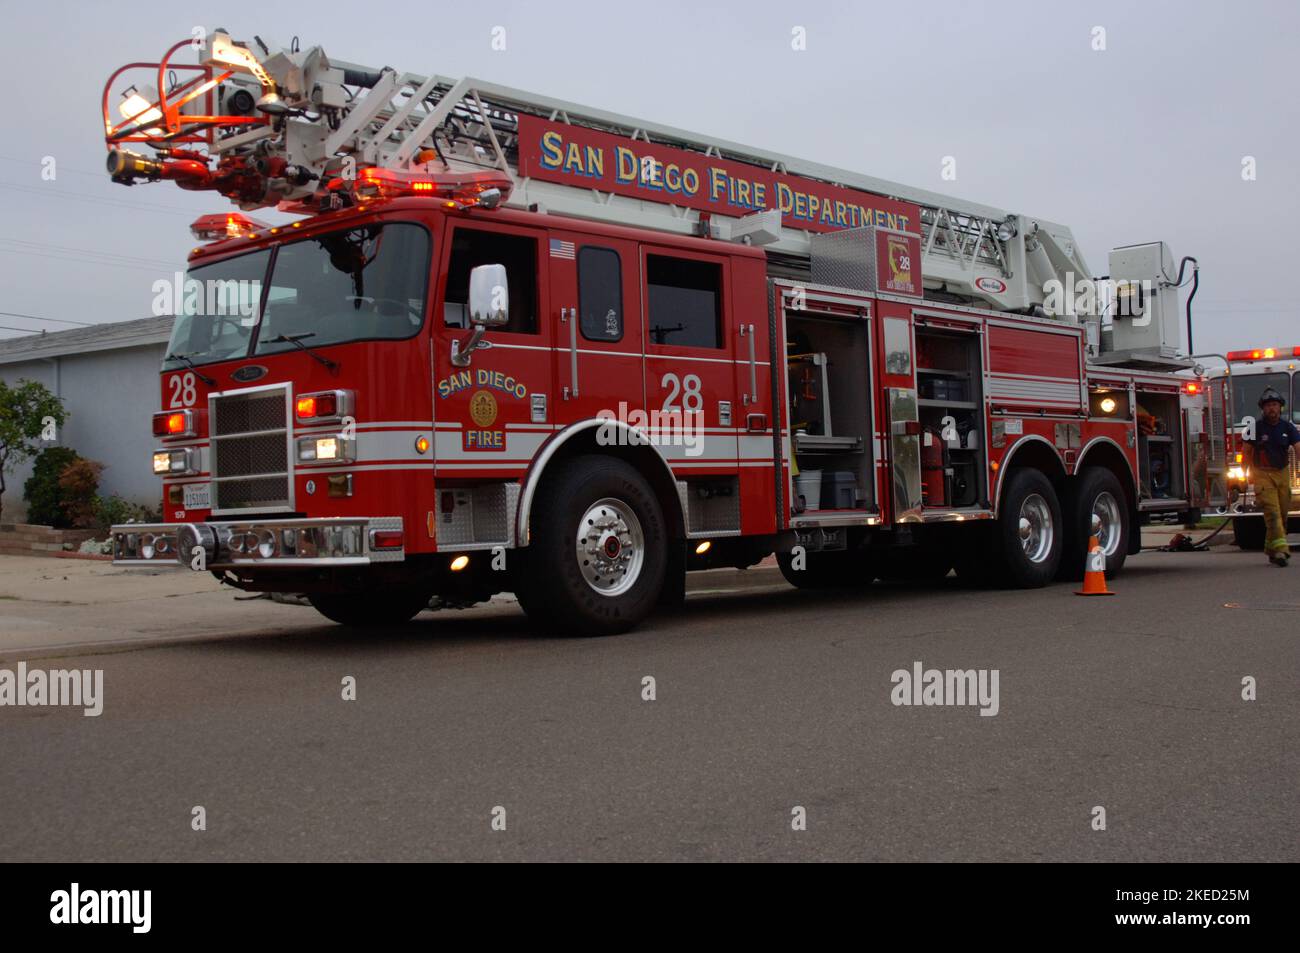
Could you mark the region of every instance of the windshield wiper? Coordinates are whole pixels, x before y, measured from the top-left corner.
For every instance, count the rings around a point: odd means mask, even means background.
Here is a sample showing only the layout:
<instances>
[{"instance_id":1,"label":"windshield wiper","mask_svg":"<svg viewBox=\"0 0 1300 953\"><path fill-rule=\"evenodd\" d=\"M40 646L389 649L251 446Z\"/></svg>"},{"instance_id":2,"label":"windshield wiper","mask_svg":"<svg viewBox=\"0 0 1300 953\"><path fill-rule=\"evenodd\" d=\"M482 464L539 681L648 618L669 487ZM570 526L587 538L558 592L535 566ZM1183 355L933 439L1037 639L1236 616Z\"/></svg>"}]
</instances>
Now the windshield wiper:
<instances>
[{"instance_id":1,"label":"windshield wiper","mask_svg":"<svg viewBox=\"0 0 1300 953\"><path fill-rule=\"evenodd\" d=\"M203 383L210 387L216 385L216 380L204 375L192 361L190 355L184 354L168 353L166 360L179 362L195 373Z\"/></svg>"},{"instance_id":2,"label":"windshield wiper","mask_svg":"<svg viewBox=\"0 0 1300 953\"><path fill-rule=\"evenodd\" d=\"M333 372L337 371L339 367L338 363L317 353L307 346L301 343L301 339L314 336L314 332L305 332L300 334L290 335L280 335L272 339L267 343L288 343L303 351Z\"/></svg>"}]
</instances>

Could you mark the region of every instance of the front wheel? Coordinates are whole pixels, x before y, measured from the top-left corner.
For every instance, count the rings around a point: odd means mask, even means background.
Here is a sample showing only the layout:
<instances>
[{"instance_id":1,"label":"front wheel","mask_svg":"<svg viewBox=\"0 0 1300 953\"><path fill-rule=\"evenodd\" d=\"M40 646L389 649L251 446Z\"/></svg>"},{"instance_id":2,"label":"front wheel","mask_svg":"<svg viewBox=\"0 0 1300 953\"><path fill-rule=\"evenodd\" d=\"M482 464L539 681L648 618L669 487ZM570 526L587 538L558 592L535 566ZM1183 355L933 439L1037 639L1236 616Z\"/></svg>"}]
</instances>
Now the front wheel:
<instances>
[{"instance_id":1,"label":"front wheel","mask_svg":"<svg viewBox=\"0 0 1300 953\"><path fill-rule=\"evenodd\" d=\"M660 595L666 572L668 542L662 510L648 483L632 466L618 459L589 455L564 462L547 478L534 505L529 546L525 549L516 594L529 618L560 635L611 635L631 629L649 613Z\"/></svg>"},{"instance_id":2,"label":"front wheel","mask_svg":"<svg viewBox=\"0 0 1300 953\"><path fill-rule=\"evenodd\" d=\"M1025 468L1014 471L1008 479L999 504L999 516L994 529L991 579L996 583L1014 588L1036 588L1044 586L1052 580L1059 566L1062 549L1062 522L1061 509L1055 490L1046 476L1039 471Z\"/></svg>"}]
</instances>

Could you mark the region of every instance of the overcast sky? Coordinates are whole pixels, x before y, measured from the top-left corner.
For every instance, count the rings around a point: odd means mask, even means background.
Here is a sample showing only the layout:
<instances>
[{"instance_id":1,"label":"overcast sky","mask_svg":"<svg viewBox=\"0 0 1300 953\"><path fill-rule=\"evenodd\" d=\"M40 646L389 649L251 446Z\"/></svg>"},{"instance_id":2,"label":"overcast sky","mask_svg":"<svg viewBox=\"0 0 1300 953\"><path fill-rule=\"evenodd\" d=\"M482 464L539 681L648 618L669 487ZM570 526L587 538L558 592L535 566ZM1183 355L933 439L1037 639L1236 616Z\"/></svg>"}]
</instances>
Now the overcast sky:
<instances>
[{"instance_id":1,"label":"overcast sky","mask_svg":"<svg viewBox=\"0 0 1300 953\"><path fill-rule=\"evenodd\" d=\"M1201 289L1195 304L1198 351L1300 342L1292 285L1300 268L1298 162L1297 4L1290 2L955 2L824 3L752 2L434 3L176 4L123 7L99 2L7 4L0 154L0 311L90 322L126 320L150 314L153 281L183 266L193 217L227 207L212 193L185 193L168 182L127 188L110 183L104 170L99 97L108 74L129 60L153 61L197 25L288 43L293 35L339 59L408 71L476 76L1033 215L1071 226L1094 274L1105 274L1110 247L1159 239L1201 261ZM57 329L66 326L0 315L0 325ZM956 157L957 181L940 179L943 156ZM58 160L55 182L40 179L44 156ZM806 28L807 51L790 48L795 25ZM1241 162L1254 156L1258 178L1244 182ZM492 31L505 27L506 50L492 50ZM1093 51L1094 27L1105 28L1105 51Z\"/></svg>"}]
</instances>

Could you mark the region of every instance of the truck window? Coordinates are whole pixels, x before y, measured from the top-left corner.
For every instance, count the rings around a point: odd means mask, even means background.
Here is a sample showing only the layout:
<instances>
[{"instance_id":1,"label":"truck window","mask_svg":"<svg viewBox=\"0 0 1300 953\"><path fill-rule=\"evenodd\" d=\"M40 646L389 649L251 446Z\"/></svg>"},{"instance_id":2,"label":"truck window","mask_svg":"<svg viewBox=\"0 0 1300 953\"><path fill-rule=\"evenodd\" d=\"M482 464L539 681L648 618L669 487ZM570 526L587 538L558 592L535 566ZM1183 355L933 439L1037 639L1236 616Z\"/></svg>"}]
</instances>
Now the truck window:
<instances>
[{"instance_id":1,"label":"truck window","mask_svg":"<svg viewBox=\"0 0 1300 953\"><path fill-rule=\"evenodd\" d=\"M189 271L180 313L176 317L166 354L185 357L197 365L246 357L252 329L255 324L270 252L262 250L194 268ZM173 370L184 366L184 361L164 359L163 370Z\"/></svg>"},{"instance_id":2,"label":"truck window","mask_svg":"<svg viewBox=\"0 0 1300 953\"><path fill-rule=\"evenodd\" d=\"M654 344L707 348L722 348L721 315L721 301L722 269L719 263L647 254L647 274L650 342Z\"/></svg>"},{"instance_id":3,"label":"truck window","mask_svg":"<svg viewBox=\"0 0 1300 953\"><path fill-rule=\"evenodd\" d=\"M532 237L457 226L453 234L444 305L444 325L451 328L469 328L468 302L470 271L476 266L486 264L503 264L507 271L509 301L508 323L498 330L507 332L537 334L538 292L537 269L537 240Z\"/></svg>"},{"instance_id":4,"label":"truck window","mask_svg":"<svg viewBox=\"0 0 1300 953\"><path fill-rule=\"evenodd\" d=\"M256 354L280 353L295 347L279 337L297 338L310 348L361 340L408 338L417 333L424 321L430 242L426 229L410 223L392 223L345 230L282 245L276 255L256 347Z\"/></svg>"},{"instance_id":5,"label":"truck window","mask_svg":"<svg viewBox=\"0 0 1300 953\"><path fill-rule=\"evenodd\" d=\"M1232 374L1230 378L1232 390L1234 424L1239 424L1245 416L1259 417L1261 413L1258 402L1260 396L1266 388L1271 387L1284 396L1290 396L1291 386L1288 373L1283 372L1270 374ZM1289 411L1292 421L1300 423L1300 416L1292 399L1283 412L1284 419Z\"/></svg>"},{"instance_id":6,"label":"truck window","mask_svg":"<svg viewBox=\"0 0 1300 953\"><path fill-rule=\"evenodd\" d=\"M578 253L577 264L579 291L580 328L584 338L594 341L615 342L622 340L624 322L622 306L621 265L619 254L611 249L587 246Z\"/></svg>"}]
</instances>

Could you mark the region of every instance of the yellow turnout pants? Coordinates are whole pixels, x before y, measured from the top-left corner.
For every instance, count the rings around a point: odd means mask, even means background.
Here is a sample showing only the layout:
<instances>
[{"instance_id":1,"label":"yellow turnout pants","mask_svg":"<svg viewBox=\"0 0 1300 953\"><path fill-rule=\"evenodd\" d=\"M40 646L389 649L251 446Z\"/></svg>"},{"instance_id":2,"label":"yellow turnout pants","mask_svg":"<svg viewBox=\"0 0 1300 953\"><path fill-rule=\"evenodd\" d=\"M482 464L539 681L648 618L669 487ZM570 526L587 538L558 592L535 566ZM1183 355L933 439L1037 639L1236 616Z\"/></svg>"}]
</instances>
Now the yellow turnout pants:
<instances>
[{"instance_id":1,"label":"yellow turnout pants","mask_svg":"<svg viewBox=\"0 0 1300 953\"><path fill-rule=\"evenodd\" d=\"M1287 541L1287 519L1291 506L1291 495L1290 474L1288 469L1267 469L1256 466L1254 470L1254 478L1256 485L1256 500L1263 511L1266 525L1265 540L1265 552L1289 552Z\"/></svg>"}]
</instances>

